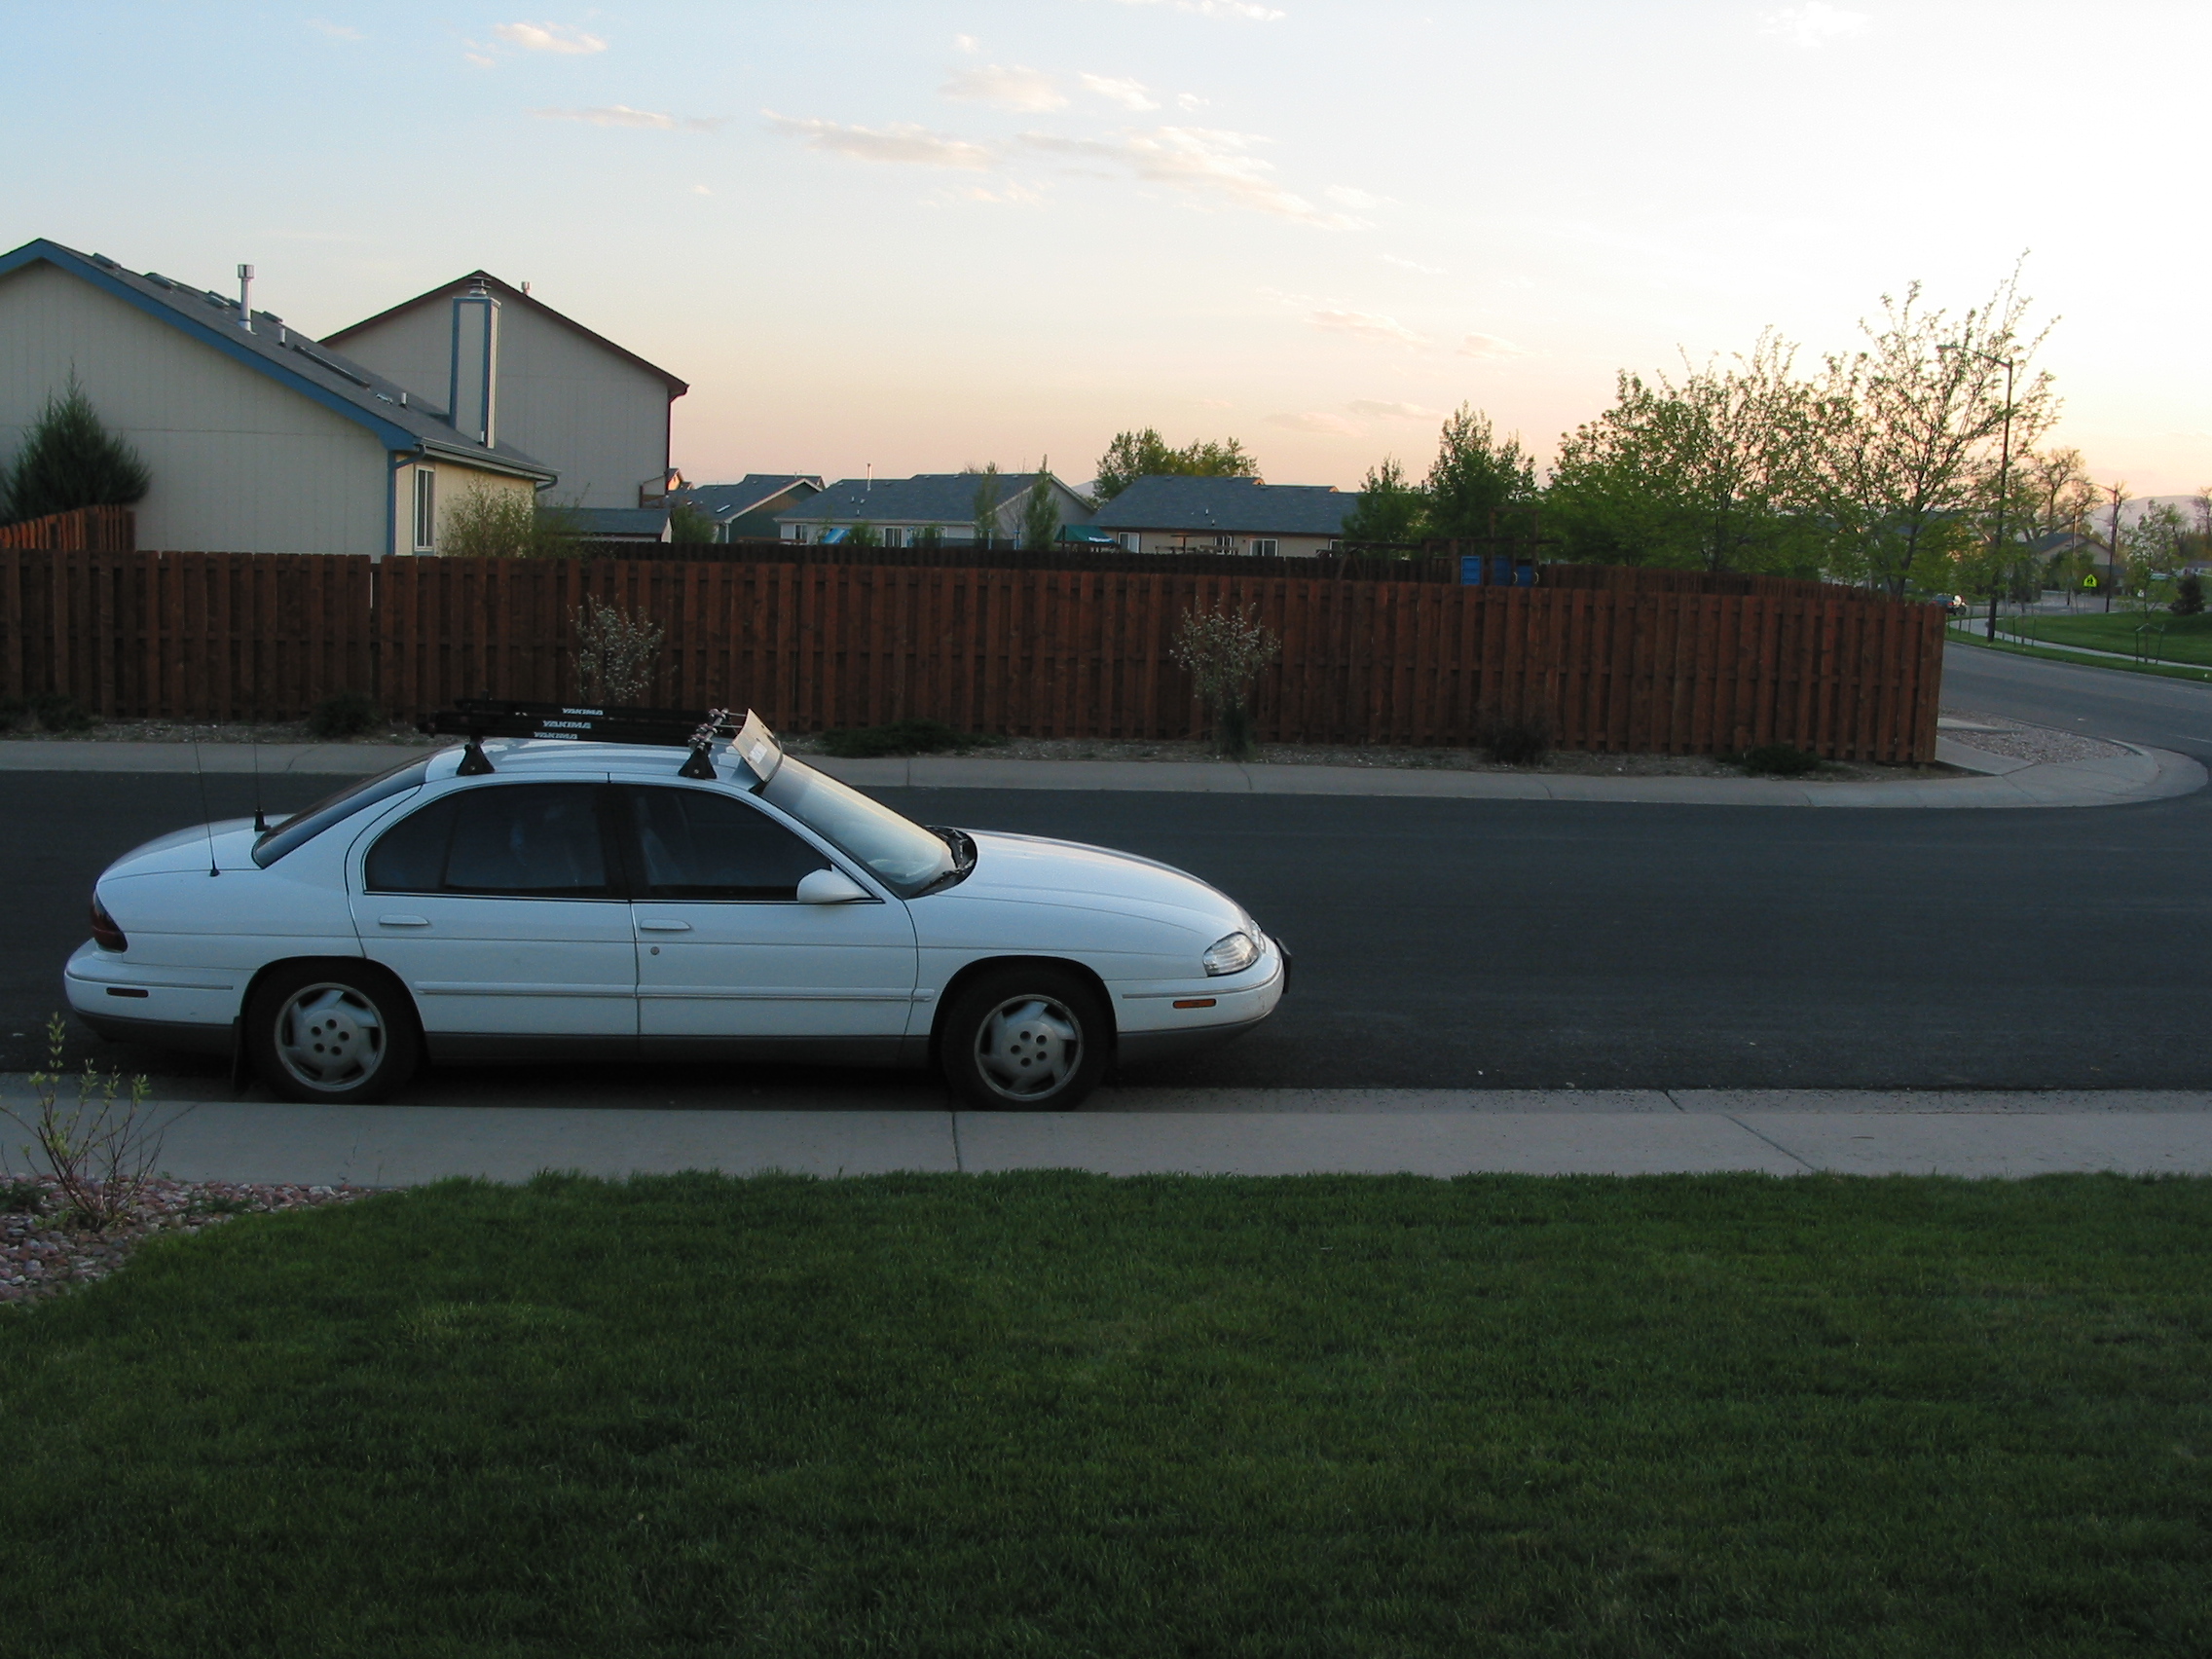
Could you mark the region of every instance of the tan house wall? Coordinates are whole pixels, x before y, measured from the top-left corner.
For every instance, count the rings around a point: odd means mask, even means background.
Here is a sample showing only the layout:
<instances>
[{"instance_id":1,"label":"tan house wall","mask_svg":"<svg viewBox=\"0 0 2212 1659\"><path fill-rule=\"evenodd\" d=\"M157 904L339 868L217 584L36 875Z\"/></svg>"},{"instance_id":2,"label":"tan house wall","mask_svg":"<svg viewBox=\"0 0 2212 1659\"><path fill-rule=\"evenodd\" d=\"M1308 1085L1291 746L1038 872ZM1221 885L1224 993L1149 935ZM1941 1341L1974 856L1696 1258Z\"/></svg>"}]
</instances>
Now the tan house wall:
<instances>
[{"instance_id":1,"label":"tan house wall","mask_svg":"<svg viewBox=\"0 0 2212 1659\"><path fill-rule=\"evenodd\" d=\"M1219 545L1220 538L1210 532L1181 535L1171 532L1144 531L1137 533L1141 545L1135 550L1147 553L1229 553L1247 555L1252 553L1255 539L1267 539L1249 535L1230 535L1227 547ZM1273 537L1276 557L1309 557L1330 551L1333 536L1280 535ZM1116 532L1124 535L1132 533Z\"/></svg>"},{"instance_id":2,"label":"tan house wall","mask_svg":"<svg viewBox=\"0 0 2212 1659\"><path fill-rule=\"evenodd\" d=\"M417 474L427 471L434 476L433 512L436 524L434 544L428 552L442 552L452 516L472 490L479 487L492 494L513 496L534 503L537 497L532 481L474 468L449 461L443 460L407 464L394 471L393 485L399 553L406 554L424 551L415 545L415 495Z\"/></svg>"},{"instance_id":3,"label":"tan house wall","mask_svg":"<svg viewBox=\"0 0 2212 1659\"><path fill-rule=\"evenodd\" d=\"M12 457L50 395L64 390L72 371L106 425L135 446L152 473L151 492L135 508L139 546L157 549L377 555L385 547L388 475L385 449L372 431L51 264L34 262L0 279L0 453Z\"/></svg>"},{"instance_id":4,"label":"tan house wall","mask_svg":"<svg viewBox=\"0 0 2212 1659\"><path fill-rule=\"evenodd\" d=\"M638 507L640 483L664 476L668 465L669 394L666 383L524 306L509 302L501 306L496 432L499 440L556 470L560 478L545 497L550 501L585 507ZM337 349L442 409L451 389L452 300L442 296L348 334Z\"/></svg>"}]
</instances>

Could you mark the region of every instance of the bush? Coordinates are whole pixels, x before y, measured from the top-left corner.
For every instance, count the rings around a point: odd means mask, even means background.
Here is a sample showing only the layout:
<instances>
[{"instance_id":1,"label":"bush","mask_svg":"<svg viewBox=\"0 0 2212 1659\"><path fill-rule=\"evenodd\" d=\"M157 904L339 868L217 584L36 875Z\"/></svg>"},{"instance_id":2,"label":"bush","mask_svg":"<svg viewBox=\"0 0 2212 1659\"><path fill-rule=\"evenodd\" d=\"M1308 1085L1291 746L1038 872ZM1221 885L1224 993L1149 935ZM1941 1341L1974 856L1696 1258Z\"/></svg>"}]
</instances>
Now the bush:
<instances>
[{"instance_id":1,"label":"bush","mask_svg":"<svg viewBox=\"0 0 2212 1659\"><path fill-rule=\"evenodd\" d=\"M1799 777L1815 773L1825 764L1818 754L1778 743L1756 747L1732 757L1748 774L1780 777Z\"/></svg>"},{"instance_id":2,"label":"bush","mask_svg":"<svg viewBox=\"0 0 2212 1659\"><path fill-rule=\"evenodd\" d=\"M2171 606L2171 613L2178 616L2201 614L2206 607L2202 577L2194 573L2182 575L2175 585L2174 596Z\"/></svg>"},{"instance_id":3,"label":"bush","mask_svg":"<svg viewBox=\"0 0 2212 1659\"><path fill-rule=\"evenodd\" d=\"M650 687L657 673L665 629L645 615L588 597L572 616L575 644L571 656L577 691L586 703L600 707L636 704Z\"/></svg>"},{"instance_id":4,"label":"bush","mask_svg":"<svg viewBox=\"0 0 2212 1659\"><path fill-rule=\"evenodd\" d=\"M508 490L494 490L472 483L447 512L438 531L438 552L449 557L502 558L556 558L579 556L578 524L574 514L562 506L540 504L530 493Z\"/></svg>"},{"instance_id":5,"label":"bush","mask_svg":"<svg viewBox=\"0 0 2212 1659\"><path fill-rule=\"evenodd\" d=\"M1550 721L1541 716L1499 716L1483 722L1478 742L1487 758L1494 763L1514 766L1538 764L1547 756L1552 739Z\"/></svg>"},{"instance_id":6,"label":"bush","mask_svg":"<svg viewBox=\"0 0 2212 1659\"><path fill-rule=\"evenodd\" d=\"M345 690L323 698L313 707L305 722L310 735L322 740L336 740L360 736L386 724L386 714L368 694Z\"/></svg>"},{"instance_id":7,"label":"bush","mask_svg":"<svg viewBox=\"0 0 2212 1659\"><path fill-rule=\"evenodd\" d=\"M859 758L940 753L1001 743L1001 738L961 732L938 720L909 719L879 727L831 730L824 733L821 741L827 754L839 758Z\"/></svg>"},{"instance_id":8,"label":"bush","mask_svg":"<svg viewBox=\"0 0 2212 1659\"><path fill-rule=\"evenodd\" d=\"M1226 759L1249 759L1254 748L1250 699L1257 675L1280 656L1281 639L1257 619L1257 605L1237 609L1186 612L1179 621L1171 651L1172 659L1192 676L1197 691L1212 717L1215 748Z\"/></svg>"},{"instance_id":9,"label":"bush","mask_svg":"<svg viewBox=\"0 0 2212 1659\"><path fill-rule=\"evenodd\" d=\"M0 518L30 519L91 506L128 505L143 498L150 487L150 472L134 448L107 431L73 374L64 392L50 396L10 467L0 479Z\"/></svg>"},{"instance_id":10,"label":"bush","mask_svg":"<svg viewBox=\"0 0 2212 1659\"><path fill-rule=\"evenodd\" d=\"M83 708L72 695L59 692L45 692L22 698L0 698L0 728L13 728L27 719L49 732L85 730L98 723L98 718Z\"/></svg>"}]
</instances>

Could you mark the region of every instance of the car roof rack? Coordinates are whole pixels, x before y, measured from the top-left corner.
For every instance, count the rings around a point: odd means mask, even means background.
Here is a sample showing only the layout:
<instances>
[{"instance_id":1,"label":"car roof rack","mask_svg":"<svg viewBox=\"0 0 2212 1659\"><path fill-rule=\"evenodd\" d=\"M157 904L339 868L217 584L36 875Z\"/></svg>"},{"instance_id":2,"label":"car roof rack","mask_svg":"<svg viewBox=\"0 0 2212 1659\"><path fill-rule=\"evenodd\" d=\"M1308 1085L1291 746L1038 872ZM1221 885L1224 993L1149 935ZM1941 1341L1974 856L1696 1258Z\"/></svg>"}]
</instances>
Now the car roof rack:
<instances>
[{"instance_id":1,"label":"car roof rack","mask_svg":"<svg viewBox=\"0 0 2212 1659\"><path fill-rule=\"evenodd\" d=\"M728 708L693 711L608 706L581 706L509 699L457 699L451 707L431 713L416 723L424 734L463 736L467 743L458 775L484 775L495 769L481 747L486 738L585 741L690 750L678 775L710 781L716 777L711 751L716 742L749 739L740 748L741 756L764 783L776 768L766 758L781 759L780 747L756 716L747 710L741 718Z\"/></svg>"}]
</instances>

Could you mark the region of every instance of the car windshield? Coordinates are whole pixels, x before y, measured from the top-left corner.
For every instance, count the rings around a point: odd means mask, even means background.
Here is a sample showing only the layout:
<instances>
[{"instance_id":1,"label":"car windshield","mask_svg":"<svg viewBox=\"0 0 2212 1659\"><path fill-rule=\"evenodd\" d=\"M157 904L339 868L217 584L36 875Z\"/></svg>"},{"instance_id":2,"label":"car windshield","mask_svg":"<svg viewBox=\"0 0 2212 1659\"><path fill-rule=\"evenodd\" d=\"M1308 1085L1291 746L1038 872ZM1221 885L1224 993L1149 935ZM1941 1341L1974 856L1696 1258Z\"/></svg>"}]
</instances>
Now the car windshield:
<instances>
[{"instance_id":1,"label":"car windshield","mask_svg":"<svg viewBox=\"0 0 2212 1659\"><path fill-rule=\"evenodd\" d=\"M953 853L944 839L845 785L787 756L761 793L766 800L822 835L903 898L915 896L957 868Z\"/></svg>"},{"instance_id":2,"label":"car windshield","mask_svg":"<svg viewBox=\"0 0 2212 1659\"><path fill-rule=\"evenodd\" d=\"M425 758L407 761L368 778L353 781L273 828L258 838L250 852L255 864L265 868L333 825L368 807L424 785L429 761Z\"/></svg>"}]
</instances>

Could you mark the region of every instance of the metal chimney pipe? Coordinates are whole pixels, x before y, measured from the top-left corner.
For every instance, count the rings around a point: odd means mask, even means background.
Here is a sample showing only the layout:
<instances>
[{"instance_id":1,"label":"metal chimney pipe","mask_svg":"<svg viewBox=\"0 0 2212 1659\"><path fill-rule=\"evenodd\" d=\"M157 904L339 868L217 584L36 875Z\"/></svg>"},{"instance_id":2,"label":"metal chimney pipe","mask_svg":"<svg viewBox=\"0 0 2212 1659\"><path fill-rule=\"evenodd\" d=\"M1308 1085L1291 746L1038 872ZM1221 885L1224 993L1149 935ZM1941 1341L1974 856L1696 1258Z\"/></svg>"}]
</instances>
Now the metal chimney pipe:
<instances>
[{"instance_id":1,"label":"metal chimney pipe","mask_svg":"<svg viewBox=\"0 0 2212 1659\"><path fill-rule=\"evenodd\" d=\"M237 266L237 274L240 283L240 325L250 331L252 327L250 298L250 287L255 275L255 268L252 264L241 263Z\"/></svg>"}]
</instances>

